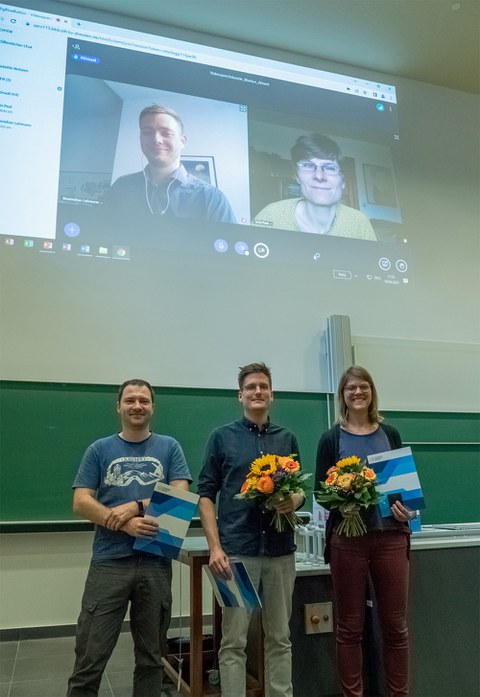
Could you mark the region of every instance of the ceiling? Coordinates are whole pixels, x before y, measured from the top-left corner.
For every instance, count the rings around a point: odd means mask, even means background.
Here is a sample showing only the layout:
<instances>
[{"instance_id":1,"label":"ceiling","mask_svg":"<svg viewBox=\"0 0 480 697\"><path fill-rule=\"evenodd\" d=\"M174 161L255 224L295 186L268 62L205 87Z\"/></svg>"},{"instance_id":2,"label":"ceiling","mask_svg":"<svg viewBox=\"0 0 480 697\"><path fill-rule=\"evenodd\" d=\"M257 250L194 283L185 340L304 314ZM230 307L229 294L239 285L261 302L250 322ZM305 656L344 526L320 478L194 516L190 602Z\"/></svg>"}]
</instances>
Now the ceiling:
<instances>
[{"instance_id":1,"label":"ceiling","mask_svg":"<svg viewBox=\"0 0 480 697\"><path fill-rule=\"evenodd\" d=\"M69 4L112 11L116 13L268 47L272 49L282 49L310 57L321 58L456 89L478 93L480 85L480 0L152 0L76 0Z\"/></svg>"}]
</instances>

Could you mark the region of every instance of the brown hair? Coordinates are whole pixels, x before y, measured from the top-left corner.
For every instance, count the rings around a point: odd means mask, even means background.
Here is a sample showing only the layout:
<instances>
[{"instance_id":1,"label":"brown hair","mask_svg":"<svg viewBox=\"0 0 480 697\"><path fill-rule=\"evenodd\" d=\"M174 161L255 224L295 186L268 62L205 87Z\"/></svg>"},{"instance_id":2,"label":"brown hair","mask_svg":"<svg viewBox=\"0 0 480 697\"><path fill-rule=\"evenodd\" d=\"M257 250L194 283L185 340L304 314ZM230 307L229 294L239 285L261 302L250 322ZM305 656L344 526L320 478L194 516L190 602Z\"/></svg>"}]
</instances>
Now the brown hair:
<instances>
[{"instance_id":1,"label":"brown hair","mask_svg":"<svg viewBox=\"0 0 480 697\"><path fill-rule=\"evenodd\" d=\"M239 387L241 391L243 388L243 384L247 376L254 373L263 373L267 377L269 384L271 390L272 386L272 381L271 372L265 363L261 362L253 363L244 366L239 368L238 381Z\"/></svg>"},{"instance_id":2,"label":"brown hair","mask_svg":"<svg viewBox=\"0 0 480 697\"><path fill-rule=\"evenodd\" d=\"M328 137L317 133L313 133L309 135L300 136L297 140L295 144L291 149L291 156L294 167L299 160L315 158L336 161L341 167L341 162L342 156L340 148L337 143Z\"/></svg>"},{"instance_id":3,"label":"brown hair","mask_svg":"<svg viewBox=\"0 0 480 697\"><path fill-rule=\"evenodd\" d=\"M336 423L342 426L346 426L348 422L348 409L345 402L344 394L344 390L350 378L356 378L369 383L371 389L372 397L368 412L368 416L370 423L380 423L383 419L378 410L378 395L372 378L370 374L365 368L355 365L353 365L344 372L339 380L337 396L338 410L338 416Z\"/></svg>"},{"instance_id":4,"label":"brown hair","mask_svg":"<svg viewBox=\"0 0 480 697\"><path fill-rule=\"evenodd\" d=\"M154 391L150 383L142 379L131 379L126 381L120 386L118 394L118 403L120 403L123 393L126 387L130 385L142 387L145 386L149 389L153 405L155 402L155 396Z\"/></svg>"}]
</instances>

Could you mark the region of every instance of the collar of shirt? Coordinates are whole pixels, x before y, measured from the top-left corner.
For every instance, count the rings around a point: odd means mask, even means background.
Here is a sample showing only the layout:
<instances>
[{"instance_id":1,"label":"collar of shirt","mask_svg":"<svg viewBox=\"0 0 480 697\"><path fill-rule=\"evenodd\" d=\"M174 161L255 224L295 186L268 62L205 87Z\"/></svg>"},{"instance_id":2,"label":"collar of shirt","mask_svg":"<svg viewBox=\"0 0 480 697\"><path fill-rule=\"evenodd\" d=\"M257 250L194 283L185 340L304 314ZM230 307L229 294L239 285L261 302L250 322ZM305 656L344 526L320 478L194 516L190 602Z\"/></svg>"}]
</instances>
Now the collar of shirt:
<instances>
[{"instance_id":1,"label":"collar of shirt","mask_svg":"<svg viewBox=\"0 0 480 697\"><path fill-rule=\"evenodd\" d=\"M189 176L187 171L183 165L181 165L173 172L169 176L165 181L160 184L155 183L151 178L149 170L149 166L147 165L144 170L145 175L150 185L156 188L163 186L164 187L171 182L176 180L181 184L185 185L187 182Z\"/></svg>"},{"instance_id":2,"label":"collar of shirt","mask_svg":"<svg viewBox=\"0 0 480 697\"><path fill-rule=\"evenodd\" d=\"M270 419L268 416L266 423L260 426L250 421L247 417L243 416L241 420L244 426L245 426L251 431L259 432L260 433L264 433L268 431L270 426Z\"/></svg>"}]
</instances>

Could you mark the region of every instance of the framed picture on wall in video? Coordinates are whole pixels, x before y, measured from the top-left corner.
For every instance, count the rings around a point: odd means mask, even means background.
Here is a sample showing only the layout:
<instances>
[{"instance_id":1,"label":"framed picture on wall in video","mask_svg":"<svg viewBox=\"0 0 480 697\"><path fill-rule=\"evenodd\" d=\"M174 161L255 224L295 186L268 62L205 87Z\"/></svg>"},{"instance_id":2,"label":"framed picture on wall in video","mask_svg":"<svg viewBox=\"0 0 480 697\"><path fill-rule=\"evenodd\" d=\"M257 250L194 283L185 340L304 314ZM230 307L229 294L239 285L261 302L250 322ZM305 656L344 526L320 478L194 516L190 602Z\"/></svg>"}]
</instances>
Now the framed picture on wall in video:
<instances>
[{"instance_id":1,"label":"framed picture on wall in video","mask_svg":"<svg viewBox=\"0 0 480 697\"><path fill-rule=\"evenodd\" d=\"M398 207L398 202L392 168L388 167L366 164L363 165L368 202L379 206Z\"/></svg>"},{"instance_id":2,"label":"framed picture on wall in video","mask_svg":"<svg viewBox=\"0 0 480 697\"><path fill-rule=\"evenodd\" d=\"M217 186L217 180L215 168L214 156L181 156L181 162L189 174L195 176L213 186Z\"/></svg>"}]
</instances>

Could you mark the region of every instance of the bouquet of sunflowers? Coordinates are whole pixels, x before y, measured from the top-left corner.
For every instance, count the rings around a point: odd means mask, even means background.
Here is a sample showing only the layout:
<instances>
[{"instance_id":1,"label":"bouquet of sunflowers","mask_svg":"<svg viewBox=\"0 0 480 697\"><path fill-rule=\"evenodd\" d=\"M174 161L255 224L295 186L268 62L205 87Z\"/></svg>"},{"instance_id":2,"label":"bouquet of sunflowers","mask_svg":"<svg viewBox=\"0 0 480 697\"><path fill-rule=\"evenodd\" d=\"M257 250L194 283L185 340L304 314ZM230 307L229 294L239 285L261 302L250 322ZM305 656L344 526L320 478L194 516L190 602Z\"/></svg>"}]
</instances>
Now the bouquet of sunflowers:
<instances>
[{"instance_id":1,"label":"bouquet of sunflowers","mask_svg":"<svg viewBox=\"0 0 480 697\"><path fill-rule=\"evenodd\" d=\"M315 497L317 502L329 510L337 508L342 515L342 519L336 530L337 534L343 534L348 537L364 535L367 529L360 515L360 508L367 508L380 502L381 496L375 489L376 475L374 470L366 466L358 456L351 456L340 460L327 471L327 479L320 483L320 491L314 492Z\"/></svg>"},{"instance_id":2,"label":"bouquet of sunflowers","mask_svg":"<svg viewBox=\"0 0 480 697\"><path fill-rule=\"evenodd\" d=\"M274 510L274 514L272 522L278 532L284 531L286 523L293 528L302 521L295 512L279 513L274 509L285 497L295 493L304 493L303 483L310 477L310 473L302 474L299 462L295 460L296 454L288 456L282 456L267 454L255 459L251 464L250 470L241 489L239 494L235 495L235 499L258 500L269 510Z\"/></svg>"}]
</instances>

